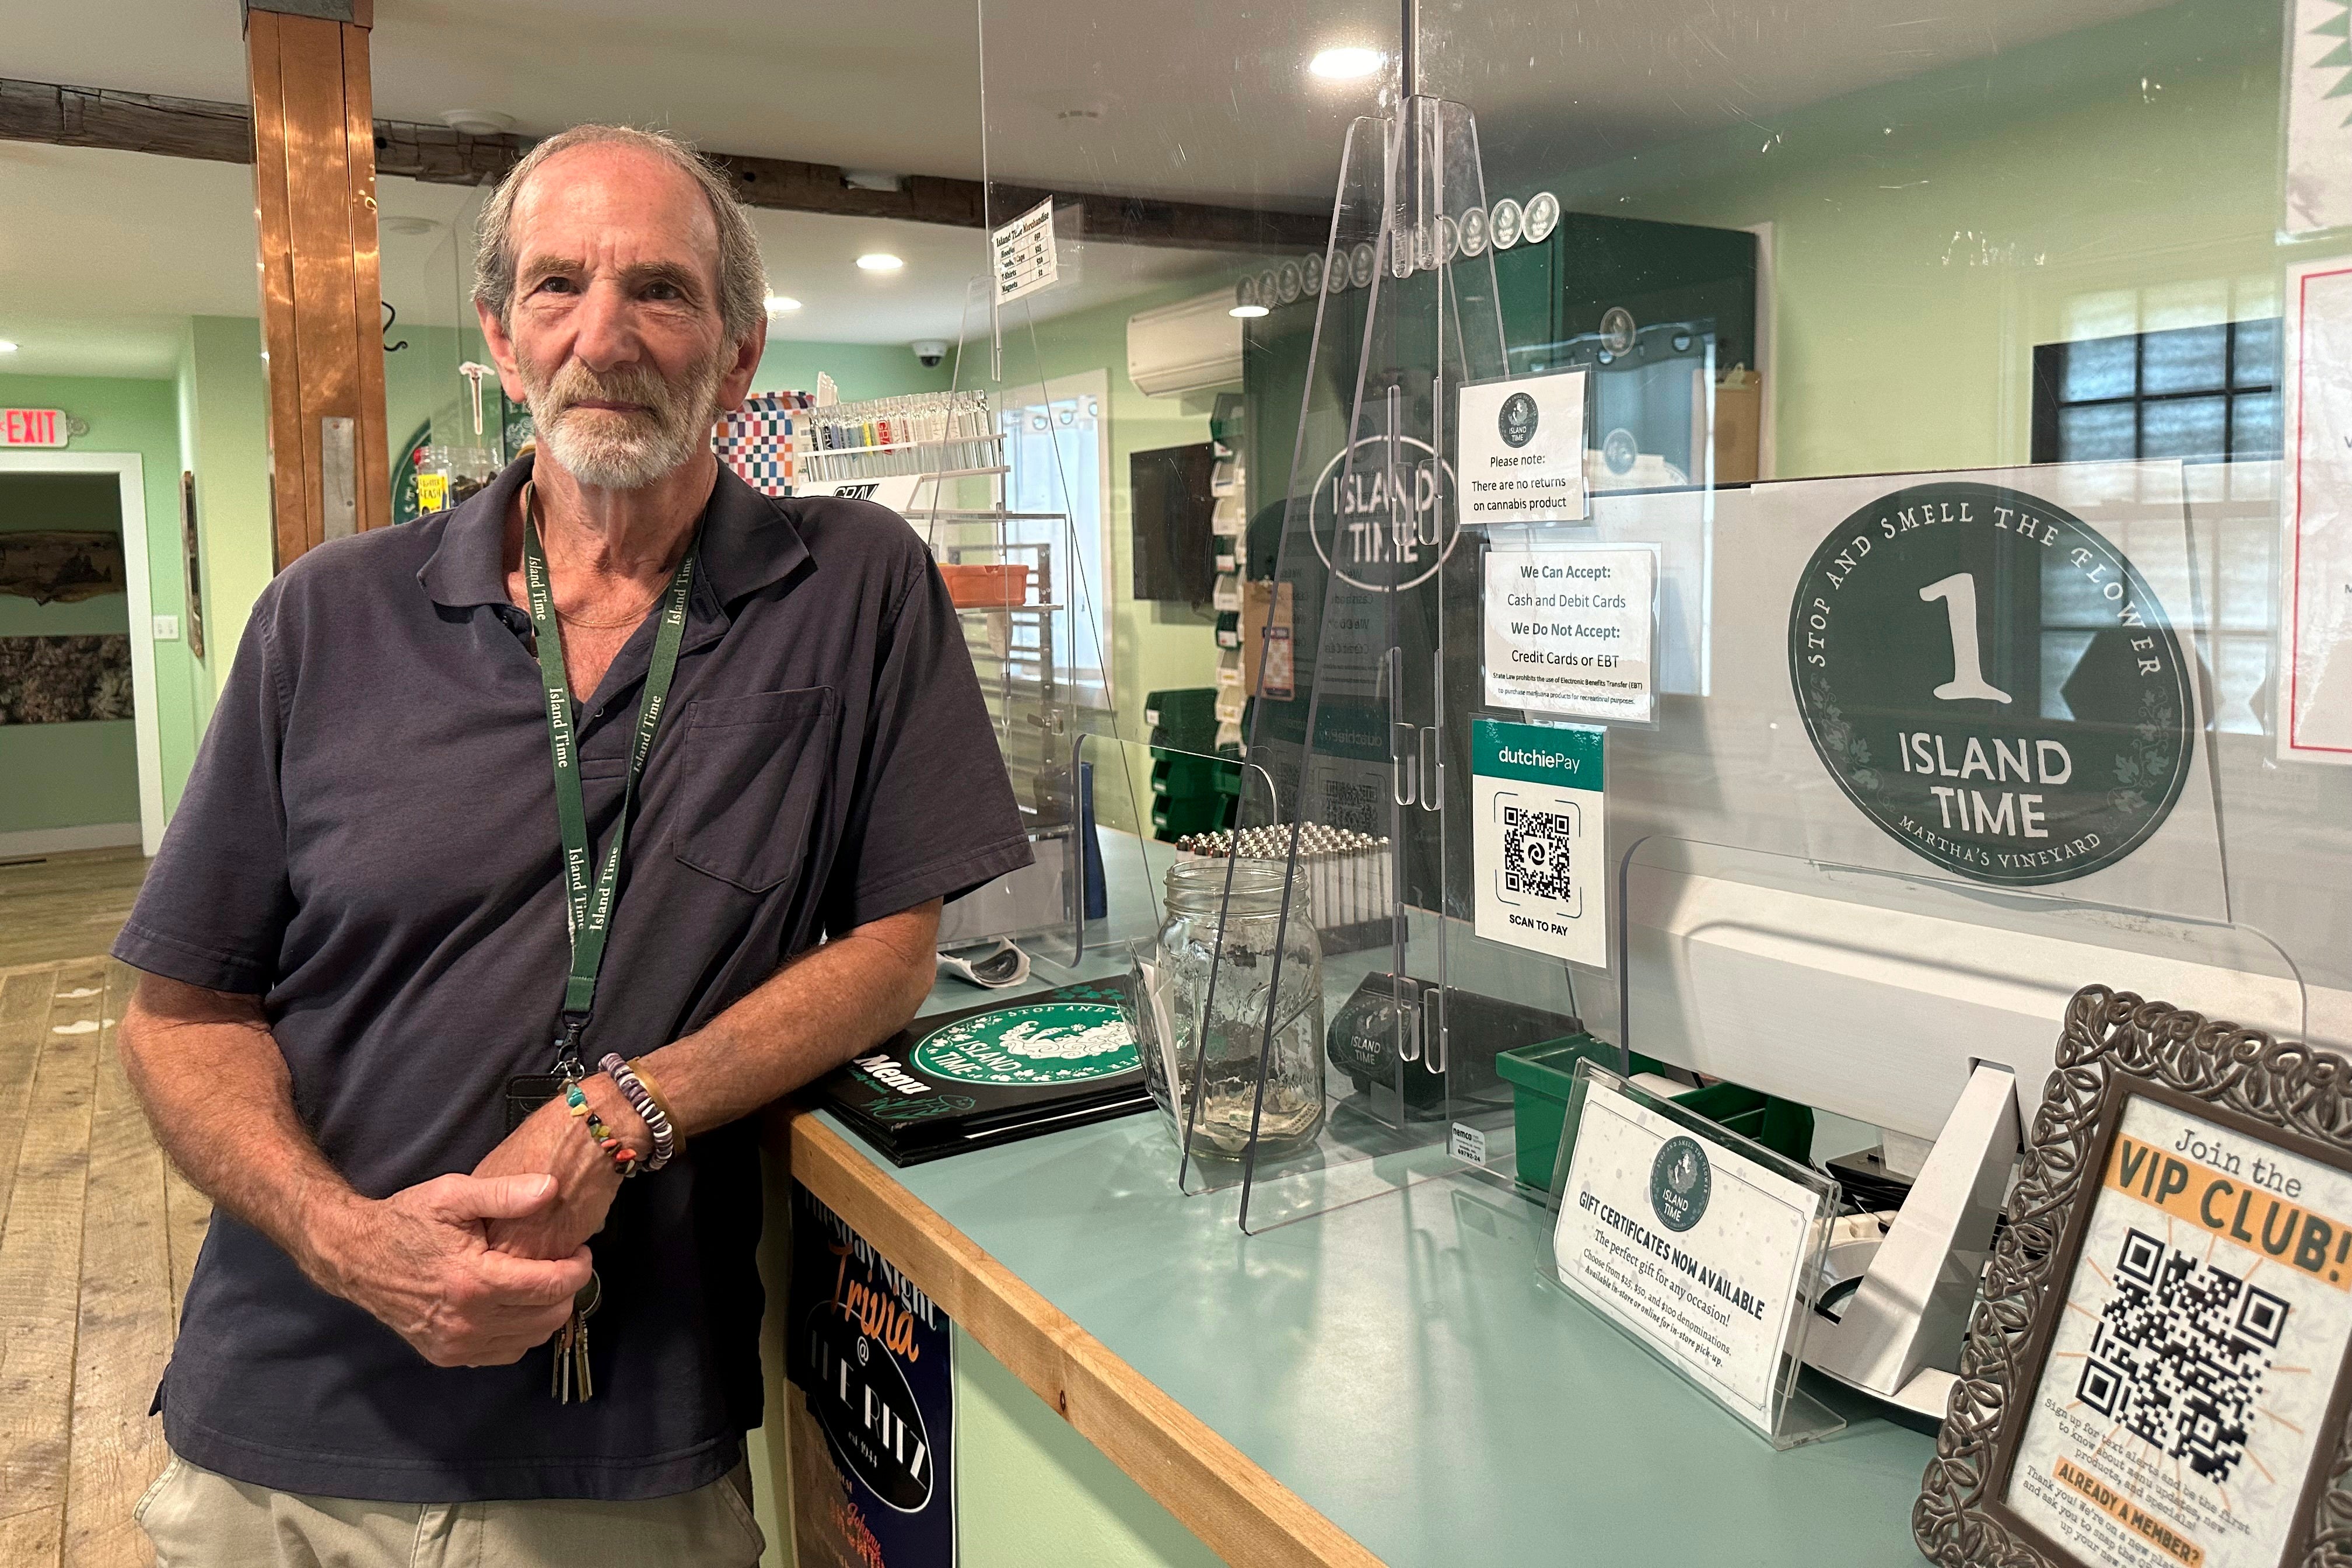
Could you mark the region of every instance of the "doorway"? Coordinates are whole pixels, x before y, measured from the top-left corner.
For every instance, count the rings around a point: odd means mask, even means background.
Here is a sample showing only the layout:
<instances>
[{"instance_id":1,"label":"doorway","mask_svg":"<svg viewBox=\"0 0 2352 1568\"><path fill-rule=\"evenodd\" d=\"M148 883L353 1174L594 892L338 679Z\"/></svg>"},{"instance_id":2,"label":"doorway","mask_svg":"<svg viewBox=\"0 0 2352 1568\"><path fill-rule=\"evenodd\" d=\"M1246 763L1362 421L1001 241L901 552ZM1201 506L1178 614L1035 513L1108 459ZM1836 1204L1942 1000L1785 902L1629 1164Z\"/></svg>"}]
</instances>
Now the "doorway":
<instances>
[{"instance_id":1,"label":"doorway","mask_svg":"<svg viewBox=\"0 0 2352 1568\"><path fill-rule=\"evenodd\" d=\"M0 726L0 770L27 816L22 822L0 821L0 858L137 844L151 858L161 842L163 809L142 458L133 452L0 451L0 537L36 532L64 537L66 543L22 552L30 578L26 585L0 595L0 669L12 706ZM112 585L112 563L78 552L69 536L103 532L110 524L120 533L120 589ZM123 677L127 674L131 752L124 758L120 739ZM103 584L78 581L89 569L103 575Z\"/></svg>"}]
</instances>

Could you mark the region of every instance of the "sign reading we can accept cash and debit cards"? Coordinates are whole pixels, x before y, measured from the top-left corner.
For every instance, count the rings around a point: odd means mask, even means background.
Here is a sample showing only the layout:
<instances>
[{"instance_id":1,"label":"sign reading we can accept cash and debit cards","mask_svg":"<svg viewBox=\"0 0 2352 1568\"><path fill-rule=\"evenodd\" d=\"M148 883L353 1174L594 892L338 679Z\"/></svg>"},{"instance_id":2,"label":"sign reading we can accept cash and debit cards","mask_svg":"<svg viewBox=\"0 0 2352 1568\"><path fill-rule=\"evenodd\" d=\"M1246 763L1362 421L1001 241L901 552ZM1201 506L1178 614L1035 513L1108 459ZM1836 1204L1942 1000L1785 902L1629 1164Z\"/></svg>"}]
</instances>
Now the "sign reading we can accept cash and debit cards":
<instances>
[{"instance_id":1,"label":"sign reading we can accept cash and debit cards","mask_svg":"<svg viewBox=\"0 0 2352 1568\"><path fill-rule=\"evenodd\" d=\"M1653 545L1580 547L1489 551L1485 561L1485 701L1491 707L1512 708L1590 721L1654 721L1655 604L1659 551Z\"/></svg>"},{"instance_id":2,"label":"sign reading we can accept cash and debit cards","mask_svg":"<svg viewBox=\"0 0 2352 1568\"><path fill-rule=\"evenodd\" d=\"M1638 1101L1609 1077L1586 1079L1554 1240L1554 1264L1560 1283L1769 1436L1775 1429L1783 1357L1791 1352L1801 1281L1822 1203L1821 1194L1715 1141L1694 1136L1681 1123Z\"/></svg>"}]
</instances>

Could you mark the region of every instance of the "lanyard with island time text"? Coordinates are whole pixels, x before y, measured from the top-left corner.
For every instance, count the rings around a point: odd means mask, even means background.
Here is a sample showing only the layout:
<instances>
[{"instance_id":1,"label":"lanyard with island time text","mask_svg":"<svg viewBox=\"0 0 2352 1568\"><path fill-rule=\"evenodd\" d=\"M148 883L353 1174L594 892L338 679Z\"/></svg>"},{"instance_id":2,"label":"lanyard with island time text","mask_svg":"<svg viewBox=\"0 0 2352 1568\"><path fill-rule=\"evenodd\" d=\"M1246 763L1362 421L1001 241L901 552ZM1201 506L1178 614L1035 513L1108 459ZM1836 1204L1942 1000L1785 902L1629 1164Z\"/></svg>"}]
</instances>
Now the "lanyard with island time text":
<instances>
[{"instance_id":1,"label":"lanyard with island time text","mask_svg":"<svg viewBox=\"0 0 2352 1568\"><path fill-rule=\"evenodd\" d=\"M564 994L558 1070L580 1073L579 1045L592 1010L636 790L662 716L679 652L698 552L690 546L659 603L657 636L640 701L633 749L625 780L620 813L604 864L591 874L593 847L587 827L572 719L572 704L547 564L537 530L531 489L526 485L522 498L525 521L523 557L528 609L533 623L546 701L561 835L572 960Z\"/></svg>"}]
</instances>

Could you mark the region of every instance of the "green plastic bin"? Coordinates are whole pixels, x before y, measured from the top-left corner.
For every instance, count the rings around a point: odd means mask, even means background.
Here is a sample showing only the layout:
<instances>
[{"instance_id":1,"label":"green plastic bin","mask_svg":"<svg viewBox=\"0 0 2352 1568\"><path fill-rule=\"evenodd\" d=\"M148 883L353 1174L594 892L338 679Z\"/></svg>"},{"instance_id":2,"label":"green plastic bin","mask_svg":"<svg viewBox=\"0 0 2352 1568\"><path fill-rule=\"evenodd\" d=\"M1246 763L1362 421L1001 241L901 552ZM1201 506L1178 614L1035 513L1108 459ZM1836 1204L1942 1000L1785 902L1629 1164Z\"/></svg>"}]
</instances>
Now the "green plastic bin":
<instances>
[{"instance_id":1,"label":"green plastic bin","mask_svg":"<svg viewBox=\"0 0 2352 1568\"><path fill-rule=\"evenodd\" d=\"M1495 1060L1498 1075L1513 1085L1517 1181L1547 1191L1551 1184L1577 1061L1588 1057L1614 1072L1620 1060L1617 1047L1587 1033L1500 1052ZM1800 1163L1809 1158L1812 1131L1811 1109L1729 1083L1718 1082L1673 1096L1675 1102ZM1666 1065L1635 1053L1630 1058L1633 1074L1664 1071Z\"/></svg>"}]
</instances>

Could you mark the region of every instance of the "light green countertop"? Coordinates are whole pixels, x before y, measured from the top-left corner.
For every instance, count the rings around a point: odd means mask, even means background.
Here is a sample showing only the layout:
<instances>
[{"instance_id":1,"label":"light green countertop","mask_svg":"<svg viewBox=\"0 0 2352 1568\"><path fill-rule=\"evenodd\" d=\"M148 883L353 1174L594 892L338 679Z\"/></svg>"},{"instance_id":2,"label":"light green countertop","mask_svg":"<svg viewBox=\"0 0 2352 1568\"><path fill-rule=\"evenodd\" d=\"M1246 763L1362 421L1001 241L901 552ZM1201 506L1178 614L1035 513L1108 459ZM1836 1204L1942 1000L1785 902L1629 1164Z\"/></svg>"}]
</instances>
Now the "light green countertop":
<instances>
[{"instance_id":1,"label":"light green countertop","mask_svg":"<svg viewBox=\"0 0 2352 1568\"><path fill-rule=\"evenodd\" d=\"M1249 1237L1236 1229L1237 1190L1187 1196L1174 1190L1174 1143L1156 1115L1140 1115L898 1171L849 1134L850 1144L1306 1501L1389 1563L1448 1568L1478 1563L1740 1563L1895 1568L1920 1562L1906 1523L1933 1439L1882 1420L1859 1401L1822 1390L1853 1425L1835 1440L1780 1454L1574 1300L1535 1281L1535 1245L1546 1220L1539 1202L1458 1173L1433 1150L1350 1167L1349 1189L1379 1194ZM971 1005L982 994L949 982L926 1011ZM1064 982L1068 972L1040 964L1035 988Z\"/></svg>"}]
</instances>

